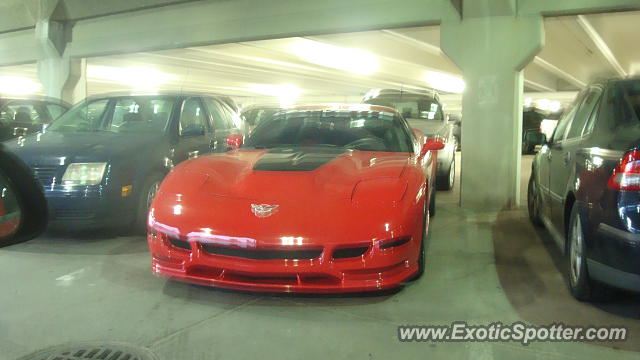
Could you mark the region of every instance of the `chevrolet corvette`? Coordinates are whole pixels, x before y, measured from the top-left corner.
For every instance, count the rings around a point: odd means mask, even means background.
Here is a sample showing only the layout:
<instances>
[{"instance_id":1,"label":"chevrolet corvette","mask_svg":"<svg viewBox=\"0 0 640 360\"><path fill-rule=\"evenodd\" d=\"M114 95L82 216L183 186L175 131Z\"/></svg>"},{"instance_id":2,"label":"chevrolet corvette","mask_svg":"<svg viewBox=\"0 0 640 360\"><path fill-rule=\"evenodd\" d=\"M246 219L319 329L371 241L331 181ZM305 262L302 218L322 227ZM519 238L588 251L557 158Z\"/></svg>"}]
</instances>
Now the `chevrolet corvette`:
<instances>
[{"instance_id":1,"label":"chevrolet corvette","mask_svg":"<svg viewBox=\"0 0 640 360\"><path fill-rule=\"evenodd\" d=\"M406 120L395 109L375 105L357 104L353 105L312 105L284 109L259 123L247 138L229 139L231 151L190 160L175 167L162 183L151 205L148 218L148 238L154 274L174 280L229 289L271 292L307 292L316 293L373 291L395 288L423 273L425 265L425 246L430 216L434 210L436 153L444 146L440 139L424 137L420 131L410 129Z\"/></svg>"}]
</instances>

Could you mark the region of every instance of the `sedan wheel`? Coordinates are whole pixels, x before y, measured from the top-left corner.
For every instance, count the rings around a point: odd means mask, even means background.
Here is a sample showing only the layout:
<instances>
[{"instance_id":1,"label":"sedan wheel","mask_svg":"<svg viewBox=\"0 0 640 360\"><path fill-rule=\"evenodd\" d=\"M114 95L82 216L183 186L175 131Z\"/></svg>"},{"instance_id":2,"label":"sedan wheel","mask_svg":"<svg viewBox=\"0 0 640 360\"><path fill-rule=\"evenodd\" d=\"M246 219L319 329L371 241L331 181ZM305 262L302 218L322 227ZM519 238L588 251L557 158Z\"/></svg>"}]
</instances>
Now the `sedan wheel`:
<instances>
[{"instance_id":1,"label":"sedan wheel","mask_svg":"<svg viewBox=\"0 0 640 360\"><path fill-rule=\"evenodd\" d=\"M574 204L571 212L568 235L568 242L566 251L568 259L567 263L570 291L575 298L582 301L606 300L610 293L610 289L604 285L596 282L590 279L586 262L585 241L585 237L583 221L578 206Z\"/></svg>"},{"instance_id":2,"label":"sedan wheel","mask_svg":"<svg viewBox=\"0 0 640 360\"><path fill-rule=\"evenodd\" d=\"M570 279L572 287L575 287L579 282L581 274L581 270L583 265L584 260L583 253L583 236L580 219L577 217L571 230L570 247L569 257L570 259Z\"/></svg>"},{"instance_id":3,"label":"sedan wheel","mask_svg":"<svg viewBox=\"0 0 640 360\"><path fill-rule=\"evenodd\" d=\"M530 221L536 226L541 227L543 224L540 215L540 209L539 196L535 184L534 175L532 174L530 178L528 186L527 197L528 213Z\"/></svg>"}]
</instances>

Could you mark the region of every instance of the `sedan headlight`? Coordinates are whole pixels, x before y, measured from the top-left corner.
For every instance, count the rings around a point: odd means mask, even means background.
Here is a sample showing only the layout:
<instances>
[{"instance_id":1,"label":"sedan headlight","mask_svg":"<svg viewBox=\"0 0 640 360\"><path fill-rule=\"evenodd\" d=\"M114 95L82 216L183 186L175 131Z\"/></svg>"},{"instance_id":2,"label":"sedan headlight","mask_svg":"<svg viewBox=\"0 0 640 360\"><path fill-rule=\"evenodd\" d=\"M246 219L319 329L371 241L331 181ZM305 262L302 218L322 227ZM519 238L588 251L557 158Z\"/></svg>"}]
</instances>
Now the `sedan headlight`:
<instances>
[{"instance_id":1,"label":"sedan headlight","mask_svg":"<svg viewBox=\"0 0 640 360\"><path fill-rule=\"evenodd\" d=\"M101 183L107 164L108 163L71 163L67 168L62 178L62 185L97 185Z\"/></svg>"}]
</instances>

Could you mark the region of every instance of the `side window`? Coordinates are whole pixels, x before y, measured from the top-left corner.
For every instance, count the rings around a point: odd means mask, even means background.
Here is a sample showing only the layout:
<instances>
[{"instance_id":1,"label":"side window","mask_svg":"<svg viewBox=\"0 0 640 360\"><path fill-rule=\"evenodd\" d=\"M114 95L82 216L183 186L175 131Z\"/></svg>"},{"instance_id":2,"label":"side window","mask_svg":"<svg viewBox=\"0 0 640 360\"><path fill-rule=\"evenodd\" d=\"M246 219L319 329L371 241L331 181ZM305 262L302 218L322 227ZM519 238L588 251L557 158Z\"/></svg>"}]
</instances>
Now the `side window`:
<instances>
[{"instance_id":1,"label":"side window","mask_svg":"<svg viewBox=\"0 0 640 360\"><path fill-rule=\"evenodd\" d=\"M602 101L601 98L596 104L596 105L590 115L586 125L582 134L583 136L591 133L592 132L598 117L600 107L600 105Z\"/></svg>"},{"instance_id":2,"label":"side window","mask_svg":"<svg viewBox=\"0 0 640 360\"><path fill-rule=\"evenodd\" d=\"M229 128L228 114L223 108L217 101L213 99L207 98L205 102L210 113L213 121L214 129L217 130L223 130Z\"/></svg>"},{"instance_id":3,"label":"side window","mask_svg":"<svg viewBox=\"0 0 640 360\"><path fill-rule=\"evenodd\" d=\"M206 124L206 114L200 100L196 98L190 98L185 101L183 105L179 126L180 126L180 135L204 135L208 127Z\"/></svg>"},{"instance_id":4,"label":"side window","mask_svg":"<svg viewBox=\"0 0 640 360\"><path fill-rule=\"evenodd\" d=\"M3 119L7 122L11 122L23 124L39 124L47 120L41 117L34 104L30 104L25 102L12 102L3 109Z\"/></svg>"},{"instance_id":5,"label":"side window","mask_svg":"<svg viewBox=\"0 0 640 360\"><path fill-rule=\"evenodd\" d=\"M49 113L51 119L54 120L61 116L66 110L65 108L59 105L55 104L47 104L46 107Z\"/></svg>"},{"instance_id":6,"label":"side window","mask_svg":"<svg viewBox=\"0 0 640 360\"><path fill-rule=\"evenodd\" d=\"M573 120L568 130L567 139L576 138L582 136L585 125L587 121L590 117L599 99L601 94L601 90L594 88L589 91L589 92L584 100L579 107L573 118Z\"/></svg>"},{"instance_id":7,"label":"side window","mask_svg":"<svg viewBox=\"0 0 640 360\"><path fill-rule=\"evenodd\" d=\"M555 129L551 143L559 143L564 139L564 135L568 125L574 117L576 111L579 106L573 106L559 121Z\"/></svg>"}]
</instances>

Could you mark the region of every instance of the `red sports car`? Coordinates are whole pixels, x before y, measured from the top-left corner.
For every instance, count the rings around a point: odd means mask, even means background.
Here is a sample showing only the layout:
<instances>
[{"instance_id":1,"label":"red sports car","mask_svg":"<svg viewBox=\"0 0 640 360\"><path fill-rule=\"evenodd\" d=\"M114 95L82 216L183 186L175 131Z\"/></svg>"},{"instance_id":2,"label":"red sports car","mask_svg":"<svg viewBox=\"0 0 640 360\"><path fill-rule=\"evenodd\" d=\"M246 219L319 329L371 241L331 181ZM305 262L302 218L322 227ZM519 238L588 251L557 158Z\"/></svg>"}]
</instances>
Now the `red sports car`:
<instances>
[{"instance_id":1,"label":"red sports car","mask_svg":"<svg viewBox=\"0 0 640 360\"><path fill-rule=\"evenodd\" d=\"M424 267L424 246L430 213L434 207L435 152L444 146L438 139L425 139L419 132L411 130L396 110L387 107L357 104L302 106L280 111L258 125L240 148L225 153L190 160L178 166L165 178L150 208L148 240L152 257L152 270L155 274L181 281L224 288L272 292L359 292L393 288L422 274ZM227 143L237 146L241 140L233 136Z\"/></svg>"}]
</instances>

